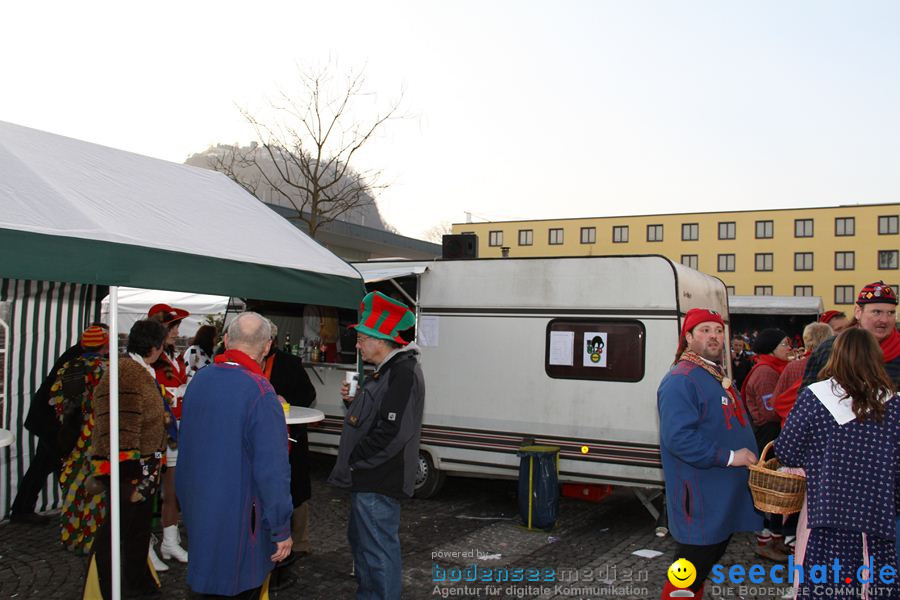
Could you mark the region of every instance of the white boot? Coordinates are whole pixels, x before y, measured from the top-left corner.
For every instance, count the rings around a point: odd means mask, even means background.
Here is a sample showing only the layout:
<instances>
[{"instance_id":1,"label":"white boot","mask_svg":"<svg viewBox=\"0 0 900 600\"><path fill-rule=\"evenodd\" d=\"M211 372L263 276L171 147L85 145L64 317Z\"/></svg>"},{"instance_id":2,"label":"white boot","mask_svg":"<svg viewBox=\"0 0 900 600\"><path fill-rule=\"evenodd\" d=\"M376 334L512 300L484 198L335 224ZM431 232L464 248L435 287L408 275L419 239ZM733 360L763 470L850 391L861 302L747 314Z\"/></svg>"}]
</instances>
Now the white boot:
<instances>
[{"instance_id":1,"label":"white boot","mask_svg":"<svg viewBox=\"0 0 900 600\"><path fill-rule=\"evenodd\" d=\"M153 567L157 572L161 572L169 570L169 568L157 555L154 549L154 544L156 541L155 535L151 537L148 554L151 563Z\"/></svg>"},{"instance_id":2,"label":"white boot","mask_svg":"<svg viewBox=\"0 0 900 600\"><path fill-rule=\"evenodd\" d=\"M160 546L160 551L163 558L167 559L174 558L178 561L184 563L188 563L188 552L179 545L180 544L178 525L172 525L163 528L163 540Z\"/></svg>"}]
</instances>

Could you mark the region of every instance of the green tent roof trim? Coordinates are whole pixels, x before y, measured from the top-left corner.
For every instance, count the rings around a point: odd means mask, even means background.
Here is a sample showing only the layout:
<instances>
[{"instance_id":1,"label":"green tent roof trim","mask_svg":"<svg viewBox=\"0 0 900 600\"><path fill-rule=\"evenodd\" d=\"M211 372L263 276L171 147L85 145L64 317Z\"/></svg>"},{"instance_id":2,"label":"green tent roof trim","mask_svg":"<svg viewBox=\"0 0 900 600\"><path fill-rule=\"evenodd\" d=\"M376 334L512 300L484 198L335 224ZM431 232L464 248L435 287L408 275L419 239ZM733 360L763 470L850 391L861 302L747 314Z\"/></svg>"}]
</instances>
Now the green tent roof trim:
<instances>
[{"instance_id":1,"label":"green tent roof trim","mask_svg":"<svg viewBox=\"0 0 900 600\"><path fill-rule=\"evenodd\" d=\"M153 288L322 305L356 309L365 292L362 280L273 266L130 245L62 236L53 236L0 228L0 275L10 278Z\"/></svg>"}]
</instances>

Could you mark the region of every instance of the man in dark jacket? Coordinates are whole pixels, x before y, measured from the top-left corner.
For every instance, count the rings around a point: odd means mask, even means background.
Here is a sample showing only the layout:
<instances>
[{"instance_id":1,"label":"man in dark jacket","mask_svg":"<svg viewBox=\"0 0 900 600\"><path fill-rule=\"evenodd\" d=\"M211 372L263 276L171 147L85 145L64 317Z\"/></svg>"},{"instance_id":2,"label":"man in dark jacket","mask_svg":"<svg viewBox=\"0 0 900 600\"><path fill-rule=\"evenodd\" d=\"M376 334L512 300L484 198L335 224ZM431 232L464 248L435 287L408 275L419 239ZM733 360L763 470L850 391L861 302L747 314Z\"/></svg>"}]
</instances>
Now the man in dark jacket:
<instances>
[{"instance_id":1,"label":"man in dark jacket","mask_svg":"<svg viewBox=\"0 0 900 600\"><path fill-rule=\"evenodd\" d=\"M25 422L23 427L39 438L36 452L30 463L29 467L19 485L16 497L11 506L10 521L16 523L41 523L44 518L35 514L34 509L39 496L48 476L53 472L59 477L61 466L61 451L57 440L60 429L60 424L49 402L51 388L57 378L58 372L65 364L82 355L84 349L81 338L78 343L68 348L55 362L40 386L33 396ZM93 323L91 327L100 327L105 332L109 328L103 323ZM98 345L106 348L108 344L108 334ZM88 340L88 344L95 344L96 340L92 339Z\"/></svg>"},{"instance_id":2,"label":"man in dark jacket","mask_svg":"<svg viewBox=\"0 0 900 600\"><path fill-rule=\"evenodd\" d=\"M291 481L291 492L294 508L291 527L293 543L292 550L294 554L307 554L311 549L308 534L309 512L309 501L311 497L311 489L308 434L306 425L289 425L290 437L293 441L290 451ZM316 390L304 368L301 359L278 348L277 327L272 323L273 334L271 350L264 363L263 370L279 397L292 406L309 408L316 399Z\"/></svg>"},{"instance_id":3,"label":"man in dark jacket","mask_svg":"<svg viewBox=\"0 0 900 600\"><path fill-rule=\"evenodd\" d=\"M400 498L412 496L418 461L418 451L425 396L424 379L415 348L400 337L399 332L415 325L415 317L406 305L375 291L362 299L360 323L353 326L357 333L357 347L364 361L375 365L376 369L354 396L349 396L349 385L344 383L342 397L348 404L336 464L329 478L330 483L351 490L351 511L348 528L348 537L352 549L358 586L357 598L392 600L400 598L402 590L402 569L399 536Z\"/></svg>"}]
</instances>

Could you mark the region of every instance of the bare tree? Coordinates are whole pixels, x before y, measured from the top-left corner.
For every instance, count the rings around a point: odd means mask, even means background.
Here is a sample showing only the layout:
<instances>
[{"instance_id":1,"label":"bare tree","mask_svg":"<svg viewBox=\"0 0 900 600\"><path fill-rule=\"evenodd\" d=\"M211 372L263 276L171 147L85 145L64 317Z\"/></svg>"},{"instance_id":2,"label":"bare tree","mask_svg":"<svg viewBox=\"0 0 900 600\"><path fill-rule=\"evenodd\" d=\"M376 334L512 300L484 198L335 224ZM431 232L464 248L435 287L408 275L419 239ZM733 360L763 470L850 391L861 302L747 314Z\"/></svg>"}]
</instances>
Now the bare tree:
<instances>
[{"instance_id":1,"label":"bare tree","mask_svg":"<svg viewBox=\"0 0 900 600\"><path fill-rule=\"evenodd\" d=\"M450 223L445 221L443 221L426 230L424 234L425 239L431 242L440 244L442 241L443 235L452 233L452 227Z\"/></svg>"},{"instance_id":2,"label":"bare tree","mask_svg":"<svg viewBox=\"0 0 900 600\"><path fill-rule=\"evenodd\" d=\"M314 72L299 70L300 94L293 95L283 90L271 105L275 116L264 120L241 107L241 114L254 128L260 143L243 148L236 146L210 156L210 168L223 172L262 201L283 200L297 212L289 218L304 222L314 239L320 227L356 209L372 204L376 193L388 186L380 182L381 170L357 170L350 166L359 151L389 119L396 118L402 97L364 122L357 120L356 109L369 95L364 90L364 70L349 73L341 86L334 86L333 64Z\"/></svg>"}]
</instances>

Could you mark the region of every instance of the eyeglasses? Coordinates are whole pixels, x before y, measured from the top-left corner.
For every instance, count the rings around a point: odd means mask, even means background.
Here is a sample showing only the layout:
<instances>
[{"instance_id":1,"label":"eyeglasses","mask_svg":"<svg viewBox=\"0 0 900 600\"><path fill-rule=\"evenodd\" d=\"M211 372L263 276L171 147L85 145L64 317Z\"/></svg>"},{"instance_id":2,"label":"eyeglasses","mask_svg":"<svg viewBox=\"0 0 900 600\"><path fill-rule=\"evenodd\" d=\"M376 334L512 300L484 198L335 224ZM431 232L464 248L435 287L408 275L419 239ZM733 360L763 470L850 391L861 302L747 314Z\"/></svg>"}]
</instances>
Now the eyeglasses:
<instances>
[{"instance_id":1,"label":"eyeglasses","mask_svg":"<svg viewBox=\"0 0 900 600\"><path fill-rule=\"evenodd\" d=\"M784 340L786 341L782 341L779 345L784 346L790 348L792 347L792 343L790 341Z\"/></svg>"}]
</instances>

